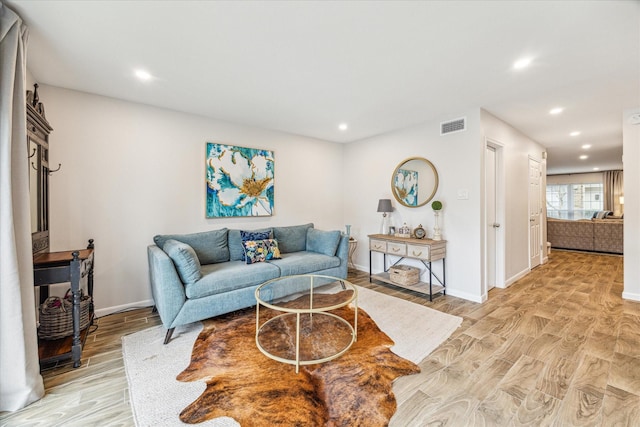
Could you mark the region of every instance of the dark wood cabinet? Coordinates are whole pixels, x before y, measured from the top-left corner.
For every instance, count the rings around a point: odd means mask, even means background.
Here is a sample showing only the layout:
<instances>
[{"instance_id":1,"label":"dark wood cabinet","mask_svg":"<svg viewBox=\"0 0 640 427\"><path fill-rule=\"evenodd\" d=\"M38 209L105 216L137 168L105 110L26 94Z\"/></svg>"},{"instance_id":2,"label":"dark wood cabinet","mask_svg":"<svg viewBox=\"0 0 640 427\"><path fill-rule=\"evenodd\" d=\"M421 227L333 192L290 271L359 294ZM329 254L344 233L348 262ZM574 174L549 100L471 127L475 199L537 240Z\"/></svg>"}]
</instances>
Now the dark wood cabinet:
<instances>
[{"instance_id":1,"label":"dark wood cabinet","mask_svg":"<svg viewBox=\"0 0 640 427\"><path fill-rule=\"evenodd\" d=\"M27 91L27 145L30 176L30 203L32 240L33 254L45 252L49 250L49 177L52 172L49 168L49 135L53 129L45 117L43 104L39 100L37 83L32 91Z\"/></svg>"},{"instance_id":2,"label":"dark wood cabinet","mask_svg":"<svg viewBox=\"0 0 640 427\"><path fill-rule=\"evenodd\" d=\"M41 293L48 293L48 286L53 284L69 282L71 287L73 332L70 336L54 340L39 339L39 356L41 364L72 358L74 367L79 367L81 363L81 355L83 346L94 316L93 295L94 247L92 238L87 249L55 252L46 252L34 256L34 285L41 288ZM80 330L80 316L81 288L86 279L87 294L91 297L89 311L89 324L84 330Z\"/></svg>"},{"instance_id":3,"label":"dark wood cabinet","mask_svg":"<svg viewBox=\"0 0 640 427\"><path fill-rule=\"evenodd\" d=\"M50 169L49 160L49 152L50 148L49 137L53 129L47 120L43 103L39 101L38 87L36 83L33 91L27 91L27 103L26 107L27 119L27 148L30 176L30 206L34 275L34 286L39 289L39 301L41 305L49 297L49 284L70 283L72 306L71 314L73 326L73 331L68 337L52 340L39 339L39 356L41 364L72 358L74 367L80 366L82 348L90 327L93 322L93 281L94 249L93 240L90 239L87 249L56 252L50 252L49 217L49 177L60 168L60 164L56 169ZM80 331L80 314L81 290L85 281L88 295L91 297L89 326Z\"/></svg>"}]
</instances>

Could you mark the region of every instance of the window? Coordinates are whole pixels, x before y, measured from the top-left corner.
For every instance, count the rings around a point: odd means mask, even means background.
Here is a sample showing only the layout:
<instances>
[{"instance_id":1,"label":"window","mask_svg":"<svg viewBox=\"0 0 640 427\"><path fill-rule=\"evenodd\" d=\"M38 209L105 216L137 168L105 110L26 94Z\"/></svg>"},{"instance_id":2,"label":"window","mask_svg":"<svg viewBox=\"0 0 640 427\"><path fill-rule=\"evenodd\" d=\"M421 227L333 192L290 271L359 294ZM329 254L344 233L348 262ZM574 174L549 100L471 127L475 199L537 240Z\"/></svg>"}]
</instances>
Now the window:
<instances>
[{"instance_id":1,"label":"window","mask_svg":"<svg viewBox=\"0 0 640 427\"><path fill-rule=\"evenodd\" d=\"M547 217L567 219L575 220L580 219L588 219L592 217L594 212L603 210L603 183L573 183L571 184L549 184L546 189Z\"/></svg>"}]
</instances>

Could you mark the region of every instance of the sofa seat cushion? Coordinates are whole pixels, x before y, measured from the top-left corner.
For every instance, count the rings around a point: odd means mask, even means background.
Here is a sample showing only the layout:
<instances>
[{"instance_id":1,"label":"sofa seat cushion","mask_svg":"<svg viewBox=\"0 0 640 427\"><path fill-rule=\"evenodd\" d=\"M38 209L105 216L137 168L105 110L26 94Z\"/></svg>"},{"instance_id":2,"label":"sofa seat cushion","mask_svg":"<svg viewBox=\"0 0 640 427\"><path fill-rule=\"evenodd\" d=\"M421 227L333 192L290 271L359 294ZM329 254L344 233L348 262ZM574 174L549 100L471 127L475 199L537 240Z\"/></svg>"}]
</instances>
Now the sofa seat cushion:
<instances>
[{"instance_id":1,"label":"sofa seat cushion","mask_svg":"<svg viewBox=\"0 0 640 427\"><path fill-rule=\"evenodd\" d=\"M191 299L229 292L234 290L257 285L280 276L280 270L275 266L265 262L248 265L241 261L229 261L231 262L205 265L201 265L202 278L194 283L185 286L185 291L187 298Z\"/></svg>"},{"instance_id":2,"label":"sofa seat cushion","mask_svg":"<svg viewBox=\"0 0 640 427\"><path fill-rule=\"evenodd\" d=\"M167 240L175 240L186 244L192 247L197 255L201 264L208 264L229 261L230 257L229 249L227 241L228 237L228 228L197 233L176 235L156 235L153 239L157 246L163 249Z\"/></svg>"},{"instance_id":3,"label":"sofa seat cushion","mask_svg":"<svg viewBox=\"0 0 640 427\"><path fill-rule=\"evenodd\" d=\"M323 254L305 251L297 252L285 254L281 254L282 258L278 260L270 260L268 263L278 267L280 271L281 276L304 274L312 273L339 266L341 261L339 257L333 256L328 256Z\"/></svg>"}]
</instances>

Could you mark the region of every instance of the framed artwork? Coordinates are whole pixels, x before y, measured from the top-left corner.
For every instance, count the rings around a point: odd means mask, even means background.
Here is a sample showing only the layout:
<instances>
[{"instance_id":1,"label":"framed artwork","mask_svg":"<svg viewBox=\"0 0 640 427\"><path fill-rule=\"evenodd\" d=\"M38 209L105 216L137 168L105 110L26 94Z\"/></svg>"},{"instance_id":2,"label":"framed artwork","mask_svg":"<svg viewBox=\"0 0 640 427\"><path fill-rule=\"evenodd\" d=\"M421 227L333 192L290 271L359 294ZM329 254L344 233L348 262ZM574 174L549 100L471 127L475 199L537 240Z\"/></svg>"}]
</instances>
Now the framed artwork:
<instances>
[{"instance_id":1,"label":"framed artwork","mask_svg":"<svg viewBox=\"0 0 640 427\"><path fill-rule=\"evenodd\" d=\"M402 203L406 206L418 206L418 172L414 170L402 169L397 169L397 172L394 178L395 193Z\"/></svg>"},{"instance_id":2,"label":"framed artwork","mask_svg":"<svg viewBox=\"0 0 640 427\"><path fill-rule=\"evenodd\" d=\"M261 216L272 216L274 203L274 151L241 147L207 142L206 147L206 218Z\"/></svg>"}]
</instances>

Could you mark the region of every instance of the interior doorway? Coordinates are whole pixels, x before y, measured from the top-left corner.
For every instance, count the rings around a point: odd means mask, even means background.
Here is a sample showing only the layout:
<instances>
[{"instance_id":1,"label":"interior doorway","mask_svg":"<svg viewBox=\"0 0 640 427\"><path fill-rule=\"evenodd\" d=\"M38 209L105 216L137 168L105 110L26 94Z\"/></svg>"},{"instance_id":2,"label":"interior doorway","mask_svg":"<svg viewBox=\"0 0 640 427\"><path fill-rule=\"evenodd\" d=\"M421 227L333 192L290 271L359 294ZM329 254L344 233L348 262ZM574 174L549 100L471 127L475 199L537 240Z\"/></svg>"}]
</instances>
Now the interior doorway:
<instances>
[{"instance_id":1,"label":"interior doorway","mask_svg":"<svg viewBox=\"0 0 640 427\"><path fill-rule=\"evenodd\" d=\"M542 230L541 226L542 204L541 181L542 181L541 166L540 162L532 158L529 158L529 191L528 195L529 201L529 242L530 270L541 264L542 244Z\"/></svg>"},{"instance_id":2,"label":"interior doorway","mask_svg":"<svg viewBox=\"0 0 640 427\"><path fill-rule=\"evenodd\" d=\"M495 141L487 140L485 150L485 181L484 185L485 203L485 276L485 293L495 287L505 288L504 231L504 189L503 156L503 145Z\"/></svg>"}]
</instances>

